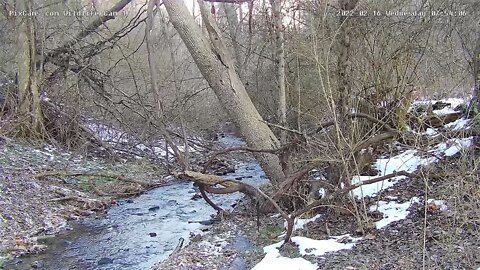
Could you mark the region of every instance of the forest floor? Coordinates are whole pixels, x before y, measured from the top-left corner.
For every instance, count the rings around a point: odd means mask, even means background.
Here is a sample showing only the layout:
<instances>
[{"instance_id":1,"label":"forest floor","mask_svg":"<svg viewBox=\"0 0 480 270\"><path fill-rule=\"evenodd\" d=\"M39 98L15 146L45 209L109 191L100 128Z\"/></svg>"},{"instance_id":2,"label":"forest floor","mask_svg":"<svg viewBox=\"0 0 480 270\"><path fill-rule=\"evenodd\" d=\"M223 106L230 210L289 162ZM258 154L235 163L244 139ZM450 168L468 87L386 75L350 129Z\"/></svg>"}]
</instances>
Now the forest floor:
<instances>
[{"instance_id":1,"label":"forest floor","mask_svg":"<svg viewBox=\"0 0 480 270\"><path fill-rule=\"evenodd\" d=\"M295 229L291 243L281 246L285 229L284 220L278 215L255 217L246 204L240 205L229 218L213 226L208 234L195 236L191 244L153 267L154 270L167 269L227 269L231 270L250 269L258 270L265 269L455 269L480 269L480 161L480 154L477 138L462 134L465 130L476 128L468 125L470 120L462 118L453 122L436 128L414 131L429 141L425 146L407 146L394 141L375 154L376 161L372 165L372 171L377 171L379 176L403 170L416 173L414 177L390 179L381 183L363 186L361 192L354 190L355 200L349 199L339 204L335 202L325 205L299 221L299 227ZM376 176L354 176L351 182L370 180ZM432 113L442 115L454 112L452 106Z\"/></svg>"},{"instance_id":2,"label":"forest floor","mask_svg":"<svg viewBox=\"0 0 480 270\"><path fill-rule=\"evenodd\" d=\"M115 204L117 198L135 195L165 183L165 171L144 161L123 161L112 163L107 160L94 158L59 150L48 144L28 142L13 140L3 137L0 142L0 267L3 261L11 256L38 252L47 247L37 242L43 238L50 237L63 230L70 229L67 221L76 220L94 213L104 211L110 206Z\"/></svg>"},{"instance_id":3,"label":"forest floor","mask_svg":"<svg viewBox=\"0 0 480 270\"><path fill-rule=\"evenodd\" d=\"M360 230L356 217L327 208L319 209L320 217L294 232L294 236L303 236L313 239L327 239L334 235L349 235L363 238L350 249L346 249L318 256L307 255L303 258L315 264L320 269L423 269L478 269L480 265L480 196L479 170L471 171L465 168L473 168L474 160L480 158L477 152L474 156L456 156L447 158L429 168L431 175L428 180L416 178L398 183L369 201L357 201L357 207L362 208L365 203L395 198L396 202L407 202L415 197L420 199L409 205L406 218L396 221L381 229L369 228ZM153 269L220 269L231 270L250 269L260 262L265 255L263 247L282 240L281 235L285 230L283 220L276 215L267 217L259 217L259 227L256 216L252 216L251 211L240 206L234 212L232 216L213 226L207 234L195 237L195 241L166 260L156 265ZM302 257L296 245L286 245L280 251L281 255L288 258ZM368 212L368 218L373 222L381 219L377 212ZM432 203L428 198L443 202L442 206ZM276 269L293 269L286 265Z\"/></svg>"},{"instance_id":4,"label":"forest floor","mask_svg":"<svg viewBox=\"0 0 480 270\"><path fill-rule=\"evenodd\" d=\"M295 244L288 244L276 251L285 230L284 222L278 215L256 216L247 200L239 203L230 216L208 228L206 233L191 235L190 244L173 254L166 260L155 265L152 269L256 269L291 269L289 265L295 264L297 269L479 269L480 262L480 156L477 142L461 151L462 146L451 154L445 154L456 146L455 138L443 138L446 142L429 149L401 149L409 159L402 162L417 169L417 176L399 181L384 181L387 185L373 194L348 201L341 205L325 205L304 218L303 225L294 230ZM142 159L132 159L113 162L63 151L46 144L36 144L0 137L0 266L9 256L40 251L46 248L36 241L53 235L68 228L68 220L76 220L96 212L101 212L116 204L117 198L132 196L166 183L166 171ZM314 248L302 247L301 241L323 241ZM262 268L270 259L280 265ZM377 153L378 160L391 160L382 153ZM441 158L426 165L421 163L436 158L441 153ZM390 205L394 212L377 211ZM443 130L426 130L429 135ZM346 207L349 211L338 211L339 207ZM237 159L243 156L233 155L229 158ZM406 164L398 164L397 172Z\"/></svg>"}]
</instances>

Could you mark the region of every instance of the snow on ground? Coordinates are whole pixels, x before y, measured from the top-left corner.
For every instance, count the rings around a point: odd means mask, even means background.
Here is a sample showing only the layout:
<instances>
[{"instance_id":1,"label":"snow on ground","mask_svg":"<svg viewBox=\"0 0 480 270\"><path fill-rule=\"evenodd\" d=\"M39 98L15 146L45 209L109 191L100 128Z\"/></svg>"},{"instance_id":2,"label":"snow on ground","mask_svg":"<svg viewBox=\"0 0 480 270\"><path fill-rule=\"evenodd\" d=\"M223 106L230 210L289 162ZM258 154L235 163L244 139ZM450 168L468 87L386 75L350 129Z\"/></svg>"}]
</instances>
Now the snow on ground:
<instances>
[{"instance_id":1,"label":"snow on ground","mask_svg":"<svg viewBox=\"0 0 480 270\"><path fill-rule=\"evenodd\" d=\"M394 157L376 159L375 167L379 172L377 176L354 176L352 179L352 184L356 184L365 181L398 171L414 172L420 165L427 165L436 160L433 158L423 158L419 156L417 150L408 150ZM372 196L376 195L380 191L386 189L392 186L400 180L406 178L405 176L398 176L387 180L362 186L352 191L354 196L359 197Z\"/></svg>"},{"instance_id":2,"label":"snow on ground","mask_svg":"<svg viewBox=\"0 0 480 270\"><path fill-rule=\"evenodd\" d=\"M305 237L297 236L292 238L292 242L298 245L299 249L301 255L309 255L322 256L329 252L333 252L345 249L350 249L355 245L357 241L361 240L361 238L353 238L346 234L347 235L335 236L331 238L333 239L319 240L312 239Z\"/></svg>"},{"instance_id":3,"label":"snow on ground","mask_svg":"<svg viewBox=\"0 0 480 270\"><path fill-rule=\"evenodd\" d=\"M434 128L427 128L425 132L423 134L431 136L435 136L439 134L438 131Z\"/></svg>"},{"instance_id":4,"label":"snow on ground","mask_svg":"<svg viewBox=\"0 0 480 270\"><path fill-rule=\"evenodd\" d=\"M370 211L378 211L383 213L383 218L375 223L377 230L385 227L391 223L397 221L404 219L408 216L409 213L408 208L414 203L418 203L419 201L418 197L413 197L408 201L404 203L398 203L394 201L387 202L385 201L378 201L377 204L370 206Z\"/></svg>"},{"instance_id":5,"label":"snow on ground","mask_svg":"<svg viewBox=\"0 0 480 270\"><path fill-rule=\"evenodd\" d=\"M438 110L434 110L433 113L439 116L441 116L455 113L457 112L454 108L456 107L454 106L448 106Z\"/></svg>"},{"instance_id":6,"label":"snow on ground","mask_svg":"<svg viewBox=\"0 0 480 270\"><path fill-rule=\"evenodd\" d=\"M130 140L129 136L125 133L120 131L112 127L102 124L91 122L90 122L85 125L99 138L99 139L106 142L115 143L122 143L120 142L126 143Z\"/></svg>"},{"instance_id":7,"label":"snow on ground","mask_svg":"<svg viewBox=\"0 0 480 270\"><path fill-rule=\"evenodd\" d=\"M448 209L447 205L445 200L437 200L433 199L429 199L428 198L427 203L431 205L432 204L436 206L439 210L444 211Z\"/></svg>"},{"instance_id":8,"label":"snow on ground","mask_svg":"<svg viewBox=\"0 0 480 270\"><path fill-rule=\"evenodd\" d=\"M460 118L455 121L447 124L445 126L446 128L450 128L455 131L456 130L464 129L468 129L471 128L466 126L470 123L470 119L462 118Z\"/></svg>"},{"instance_id":9,"label":"snow on ground","mask_svg":"<svg viewBox=\"0 0 480 270\"><path fill-rule=\"evenodd\" d=\"M269 270L273 269L278 270L317 270L317 264L314 264L308 261L303 258L289 258L281 256L279 251L275 248L270 251L271 252L266 252L266 256L255 266L251 270Z\"/></svg>"},{"instance_id":10,"label":"snow on ground","mask_svg":"<svg viewBox=\"0 0 480 270\"><path fill-rule=\"evenodd\" d=\"M301 229L303 229L305 225L316 220L320 218L321 216L322 215L318 214L313 217L307 219L295 218L294 222L293 231ZM285 237L286 233L286 231L285 232L278 236L278 238L282 238ZM287 229L288 226L286 220L284 223L284 228ZM275 217L274 216L280 217L282 215L278 214L271 217Z\"/></svg>"},{"instance_id":11,"label":"snow on ground","mask_svg":"<svg viewBox=\"0 0 480 270\"><path fill-rule=\"evenodd\" d=\"M464 104L470 99L458 98L444 98L446 99L434 100L417 100L413 102L412 103L410 109L409 107L409 111L419 106L430 105L432 105L438 102L452 104L444 108L449 108L451 112L455 112L453 109L460 105ZM447 112L447 110L436 110L433 112L439 115L443 113Z\"/></svg>"},{"instance_id":12,"label":"snow on ground","mask_svg":"<svg viewBox=\"0 0 480 270\"><path fill-rule=\"evenodd\" d=\"M470 137L466 138L457 138L451 139L446 142L438 144L429 151L438 155L452 156L456 154L462 150L462 149L467 148L473 145L473 137Z\"/></svg>"},{"instance_id":13,"label":"snow on ground","mask_svg":"<svg viewBox=\"0 0 480 270\"><path fill-rule=\"evenodd\" d=\"M470 147L473 143L473 137L469 137L467 138L459 138L451 139L446 142L441 143L431 148L431 149L427 152L434 155L430 157L422 157L417 150L408 150L393 157L376 159L375 167L379 172L377 176L354 176L352 179L352 184L354 184L365 181L388 174L401 171L413 172L421 166L425 166L438 161L439 161L438 156L453 156L462 150L462 149ZM387 180L371 184L365 185L353 190L353 195L360 198L366 196L375 196L380 191L391 187L400 180L407 178L404 176L398 176Z\"/></svg>"},{"instance_id":14,"label":"snow on ground","mask_svg":"<svg viewBox=\"0 0 480 270\"><path fill-rule=\"evenodd\" d=\"M471 128L467 125L470 123L470 119L462 118L460 118L455 121L444 125L444 127L451 130L456 131L464 129L469 129ZM426 131L420 134L427 135L434 137L440 135L438 128L427 128Z\"/></svg>"},{"instance_id":15,"label":"snow on ground","mask_svg":"<svg viewBox=\"0 0 480 270\"><path fill-rule=\"evenodd\" d=\"M294 225L293 230L303 229L306 224L310 222L314 221L320 218L321 216L322 215L318 214L314 216L314 217L306 219L296 218L294 222ZM285 228L287 227L287 223L285 221Z\"/></svg>"},{"instance_id":16,"label":"snow on ground","mask_svg":"<svg viewBox=\"0 0 480 270\"><path fill-rule=\"evenodd\" d=\"M320 240L316 240L305 237L292 237L292 242L298 245L299 251L301 255L309 255L322 256L329 252L333 252L345 249L351 249L360 238L353 238L348 235L335 236L330 239ZM264 247L265 256L260 263L257 264L252 270L274 269L297 270L302 270L317 269L317 265L310 262L302 258L289 258L281 256L281 255L278 249L282 246L283 241Z\"/></svg>"},{"instance_id":17,"label":"snow on ground","mask_svg":"<svg viewBox=\"0 0 480 270\"><path fill-rule=\"evenodd\" d=\"M370 206L369 211L377 211L383 213L383 218L375 223L377 229L381 229L385 227L394 222L405 219L409 215L410 211L408 209L415 203L419 203L420 199L416 197L412 197L409 201L403 203L399 203L394 201L379 201L375 204ZM428 199L427 202L428 205L432 205L439 208L436 209L443 211L447 210L447 206L445 201L443 200Z\"/></svg>"},{"instance_id":18,"label":"snow on ground","mask_svg":"<svg viewBox=\"0 0 480 270\"><path fill-rule=\"evenodd\" d=\"M126 133L107 125L87 121L86 125L90 131L96 135L102 141L114 146L121 143L126 144L130 144L135 145L135 148L141 151L145 152L149 152L153 153L156 157L166 157L168 151L173 158L173 149L169 146L165 146L165 141L161 139L153 141L150 146L140 143L138 139ZM176 145L180 151L185 152L185 146L182 144ZM190 153L197 151L195 148L187 147ZM141 159L143 155L139 157L137 154L136 158Z\"/></svg>"}]
</instances>

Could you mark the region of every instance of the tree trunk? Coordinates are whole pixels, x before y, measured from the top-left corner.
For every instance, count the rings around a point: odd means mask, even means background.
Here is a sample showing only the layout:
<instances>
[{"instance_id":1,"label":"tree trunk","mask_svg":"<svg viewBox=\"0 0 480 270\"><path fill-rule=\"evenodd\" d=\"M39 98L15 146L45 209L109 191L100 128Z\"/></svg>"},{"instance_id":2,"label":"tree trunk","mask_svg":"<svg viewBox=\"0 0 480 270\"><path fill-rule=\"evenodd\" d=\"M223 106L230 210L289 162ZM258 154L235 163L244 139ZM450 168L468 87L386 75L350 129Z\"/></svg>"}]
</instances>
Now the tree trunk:
<instances>
[{"instance_id":1,"label":"tree trunk","mask_svg":"<svg viewBox=\"0 0 480 270\"><path fill-rule=\"evenodd\" d=\"M204 5L203 1L198 1L204 23L210 36L210 41L204 36L189 13L183 1L171 0L165 0L164 4L173 25L178 32L191 54L201 73L208 82L223 106L233 120L250 147L260 149L274 149L279 147L279 142L262 118L254 106L247 93L244 86L235 70L233 61L226 48L219 31L210 14ZM267 153L255 153L256 157L267 175L273 183L277 183L283 180L285 176L281 168L278 156Z\"/></svg>"},{"instance_id":2,"label":"tree trunk","mask_svg":"<svg viewBox=\"0 0 480 270\"><path fill-rule=\"evenodd\" d=\"M42 112L40 104L39 86L40 80L40 75L36 68L36 55L35 32L34 17L28 16L17 16L17 36L18 52L16 56L16 60L18 67L18 95L19 101L18 114L24 116L28 116L24 126L21 129L21 134L29 136L43 136L44 125ZM17 8L18 12L25 11L29 12L33 11L33 2L30 0L23 0L17 2Z\"/></svg>"},{"instance_id":3,"label":"tree trunk","mask_svg":"<svg viewBox=\"0 0 480 270\"><path fill-rule=\"evenodd\" d=\"M346 116L348 113L348 97L351 92L350 71L351 66L349 61L350 49L349 21L346 16L340 16L340 20L339 23L340 27L338 35L338 52L337 67L338 87L337 100L336 105L339 129L341 133L341 137L346 138L350 137L350 130L349 120ZM342 144L342 138L338 138L339 149L343 149Z\"/></svg>"},{"instance_id":4,"label":"tree trunk","mask_svg":"<svg viewBox=\"0 0 480 270\"><path fill-rule=\"evenodd\" d=\"M278 84L279 88L278 93L278 118L281 126L286 126L286 101L285 70L285 57L284 40L283 17L281 11L281 0L270 0L272 8L276 46L277 76ZM286 131L281 129L280 134L280 140L282 144L286 143Z\"/></svg>"},{"instance_id":5,"label":"tree trunk","mask_svg":"<svg viewBox=\"0 0 480 270\"><path fill-rule=\"evenodd\" d=\"M474 86L473 97L470 105L469 106L469 110L468 114L474 113L479 113L480 111L480 34L477 35L476 45L474 49L473 57L472 62L473 60L473 66Z\"/></svg>"},{"instance_id":6,"label":"tree trunk","mask_svg":"<svg viewBox=\"0 0 480 270\"><path fill-rule=\"evenodd\" d=\"M335 126L336 128L336 145L343 162L336 165L334 165L335 178L339 183L342 182L346 185L350 185L350 179L348 179L349 163L343 158L349 156L348 143L355 143L349 140L353 138L353 132L350 118L348 117L350 104L349 99L352 89L351 73L350 50L350 30L351 26L349 18L341 13L339 20L338 43L337 74L337 85L336 112ZM340 8L342 11L354 9L356 4L356 0L342 0L340 3Z\"/></svg>"},{"instance_id":7,"label":"tree trunk","mask_svg":"<svg viewBox=\"0 0 480 270\"><path fill-rule=\"evenodd\" d=\"M227 19L229 36L230 36L235 57L235 64L236 70L240 78L241 76L242 78L242 70L243 70L241 66L242 62L242 58L240 52L240 48L238 44L237 37L237 31L239 22L238 19L236 11L233 5L234 4L226 3L222 3L222 6L224 10Z\"/></svg>"}]
</instances>

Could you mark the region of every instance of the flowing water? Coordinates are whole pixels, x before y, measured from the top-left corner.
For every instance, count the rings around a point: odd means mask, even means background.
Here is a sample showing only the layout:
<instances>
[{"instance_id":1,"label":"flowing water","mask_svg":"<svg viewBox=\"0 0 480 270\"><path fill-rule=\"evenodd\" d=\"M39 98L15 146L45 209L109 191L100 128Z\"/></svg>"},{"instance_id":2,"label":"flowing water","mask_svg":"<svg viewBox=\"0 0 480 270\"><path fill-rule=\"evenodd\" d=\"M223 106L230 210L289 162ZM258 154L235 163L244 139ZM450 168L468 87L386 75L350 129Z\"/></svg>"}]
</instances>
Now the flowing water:
<instances>
[{"instance_id":1,"label":"flowing water","mask_svg":"<svg viewBox=\"0 0 480 270\"><path fill-rule=\"evenodd\" d=\"M105 216L94 218L88 218L77 224L72 224L72 230L50 239L46 243L49 247L46 251L40 254L16 259L4 268L7 269L50 269L54 270L67 269L109 269L135 270L148 269L156 262L165 259L175 248L182 237L187 242L191 232L208 228L208 225L203 225L197 222L188 222L210 220L215 211L202 200L192 200L195 190L191 182L178 182L167 186L160 187L133 198L121 200L118 206L111 207ZM265 182L265 175L256 161L252 159L238 163L234 173L228 174L224 177L232 179L236 178L255 185ZM230 208L241 196L236 193L227 195L211 196L212 200L224 208ZM225 147L242 145L238 138L231 136L225 136L219 140Z\"/></svg>"}]
</instances>

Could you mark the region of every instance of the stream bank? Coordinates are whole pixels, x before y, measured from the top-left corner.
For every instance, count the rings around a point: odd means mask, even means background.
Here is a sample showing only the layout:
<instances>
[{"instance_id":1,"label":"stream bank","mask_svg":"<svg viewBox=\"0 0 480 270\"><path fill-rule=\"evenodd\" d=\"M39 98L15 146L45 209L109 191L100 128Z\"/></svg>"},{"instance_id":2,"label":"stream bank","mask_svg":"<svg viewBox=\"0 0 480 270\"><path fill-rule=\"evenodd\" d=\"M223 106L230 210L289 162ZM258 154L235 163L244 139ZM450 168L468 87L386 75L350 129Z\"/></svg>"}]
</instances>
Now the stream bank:
<instances>
[{"instance_id":1,"label":"stream bank","mask_svg":"<svg viewBox=\"0 0 480 270\"><path fill-rule=\"evenodd\" d=\"M49 247L38 254L13 259L4 265L4 269L138 269L148 269L156 262L166 259L175 248L181 238L185 240L184 246L188 243L192 235L194 240L199 238L204 232L209 230L210 220L216 212L201 199L194 199L197 192L191 182L185 182L177 180L170 180L171 184L151 190L137 197L119 200L116 205L110 208L105 215L87 218L71 224L71 230L65 231L56 237L46 239L41 242ZM235 163L235 172L226 174L225 178L238 179L256 185L266 182L265 175L256 161L251 157ZM222 207L228 209L241 198L241 194L230 194L228 195L212 196L212 200ZM240 140L226 136L220 139L226 147L241 144Z\"/></svg>"}]
</instances>

